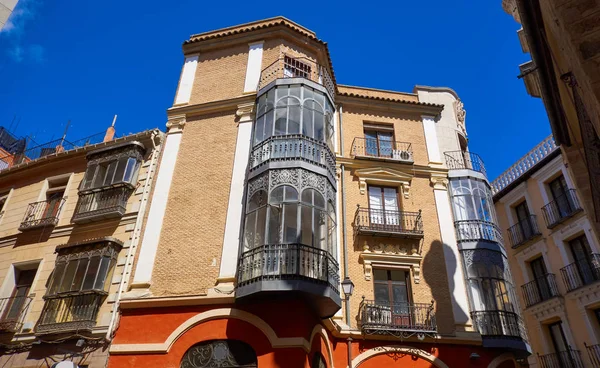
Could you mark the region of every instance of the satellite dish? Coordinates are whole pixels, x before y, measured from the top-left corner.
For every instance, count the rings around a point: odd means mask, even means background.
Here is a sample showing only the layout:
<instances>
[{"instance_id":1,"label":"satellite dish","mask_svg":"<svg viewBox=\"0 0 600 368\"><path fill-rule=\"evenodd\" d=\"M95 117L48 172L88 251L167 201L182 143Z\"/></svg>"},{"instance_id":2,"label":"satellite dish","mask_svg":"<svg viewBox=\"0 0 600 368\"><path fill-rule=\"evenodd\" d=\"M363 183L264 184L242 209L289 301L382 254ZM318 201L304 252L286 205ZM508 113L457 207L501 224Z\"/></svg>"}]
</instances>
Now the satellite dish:
<instances>
[{"instance_id":1,"label":"satellite dish","mask_svg":"<svg viewBox=\"0 0 600 368\"><path fill-rule=\"evenodd\" d=\"M52 365L51 368L78 368L78 365L71 361L61 361L63 362L59 362Z\"/></svg>"}]
</instances>

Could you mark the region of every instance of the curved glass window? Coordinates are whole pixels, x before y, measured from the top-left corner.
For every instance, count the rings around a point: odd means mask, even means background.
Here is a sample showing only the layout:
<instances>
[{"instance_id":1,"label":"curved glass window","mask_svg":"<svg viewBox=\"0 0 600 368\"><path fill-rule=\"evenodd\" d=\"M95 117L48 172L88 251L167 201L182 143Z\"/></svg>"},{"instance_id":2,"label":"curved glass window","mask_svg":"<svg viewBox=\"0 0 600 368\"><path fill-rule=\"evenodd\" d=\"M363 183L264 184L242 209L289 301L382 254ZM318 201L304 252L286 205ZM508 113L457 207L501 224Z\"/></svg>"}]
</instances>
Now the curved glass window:
<instances>
[{"instance_id":1,"label":"curved glass window","mask_svg":"<svg viewBox=\"0 0 600 368\"><path fill-rule=\"evenodd\" d=\"M273 136L292 135L302 135L326 143L332 150L334 133L333 118L333 107L324 93L303 85L282 85L272 89L258 98L257 118L254 130L254 146Z\"/></svg>"},{"instance_id":2,"label":"curved glass window","mask_svg":"<svg viewBox=\"0 0 600 368\"><path fill-rule=\"evenodd\" d=\"M291 244L298 243L329 251L334 256L336 247L336 235L335 208L331 201L327 202L321 193L314 189L308 187L299 195L296 189L288 185L281 185L271 190L267 200L266 191L258 190L247 202L244 235L244 246L246 250L267 244Z\"/></svg>"},{"instance_id":3,"label":"curved glass window","mask_svg":"<svg viewBox=\"0 0 600 368\"><path fill-rule=\"evenodd\" d=\"M488 185L484 182L480 180L469 178L461 178L450 180L451 194L454 214L456 221L469 220L479 220L496 223L496 218L491 191Z\"/></svg>"}]
</instances>

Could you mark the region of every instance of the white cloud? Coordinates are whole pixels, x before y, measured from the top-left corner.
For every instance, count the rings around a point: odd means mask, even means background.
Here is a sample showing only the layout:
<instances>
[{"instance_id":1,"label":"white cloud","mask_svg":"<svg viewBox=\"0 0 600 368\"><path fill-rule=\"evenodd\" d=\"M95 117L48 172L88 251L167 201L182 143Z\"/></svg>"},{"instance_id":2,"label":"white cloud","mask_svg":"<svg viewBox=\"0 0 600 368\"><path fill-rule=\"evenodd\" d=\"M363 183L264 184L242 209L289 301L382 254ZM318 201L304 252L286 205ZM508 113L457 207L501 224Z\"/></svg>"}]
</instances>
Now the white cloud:
<instances>
[{"instance_id":1,"label":"white cloud","mask_svg":"<svg viewBox=\"0 0 600 368\"><path fill-rule=\"evenodd\" d=\"M16 46L10 48L7 50L8 54L12 59L14 61L18 63L19 62L23 61L24 58L23 53L23 48L18 45L14 45Z\"/></svg>"}]
</instances>

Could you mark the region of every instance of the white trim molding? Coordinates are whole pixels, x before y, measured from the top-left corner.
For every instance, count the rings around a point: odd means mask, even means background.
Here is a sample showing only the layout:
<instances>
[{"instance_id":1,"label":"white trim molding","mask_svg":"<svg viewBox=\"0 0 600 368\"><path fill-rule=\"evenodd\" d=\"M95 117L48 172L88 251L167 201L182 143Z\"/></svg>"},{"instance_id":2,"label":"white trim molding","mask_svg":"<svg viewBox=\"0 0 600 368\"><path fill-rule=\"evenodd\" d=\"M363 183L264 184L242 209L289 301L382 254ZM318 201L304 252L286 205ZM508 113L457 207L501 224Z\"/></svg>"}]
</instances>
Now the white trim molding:
<instances>
[{"instance_id":1,"label":"white trim molding","mask_svg":"<svg viewBox=\"0 0 600 368\"><path fill-rule=\"evenodd\" d=\"M423 127L426 144L427 151L430 165L443 165L441 156L440 152L438 139L434 116L429 116L423 115L422 118Z\"/></svg>"},{"instance_id":2,"label":"white trim molding","mask_svg":"<svg viewBox=\"0 0 600 368\"><path fill-rule=\"evenodd\" d=\"M384 354L396 354L411 355L428 361L438 368L448 368L450 367L437 357L423 350L411 346L395 345L388 345L369 349L356 356L352 361L352 367L357 368L364 362L373 357Z\"/></svg>"},{"instance_id":3,"label":"white trim molding","mask_svg":"<svg viewBox=\"0 0 600 368\"><path fill-rule=\"evenodd\" d=\"M422 256L417 253L418 249L413 246L410 255L404 247L396 245L389 245L381 244L370 246L365 242L365 249L359 256L363 263L365 280L369 282L372 278L372 271L373 267L378 268L397 268L411 270L411 277L417 285L420 282L421 272L421 266Z\"/></svg>"},{"instance_id":4,"label":"white trim molding","mask_svg":"<svg viewBox=\"0 0 600 368\"><path fill-rule=\"evenodd\" d=\"M175 101L175 105L183 104L187 104L190 100L198 63L199 54L194 55L186 56L184 63L181 74L179 85L176 94Z\"/></svg>"},{"instance_id":5,"label":"white trim molding","mask_svg":"<svg viewBox=\"0 0 600 368\"><path fill-rule=\"evenodd\" d=\"M359 187L360 193L364 195L367 190L367 184L376 184L392 186L396 186L400 188L400 191L405 199L409 199L411 180L412 182L413 175L405 172L392 169L385 167L375 167L371 168L355 169L353 174L359 178Z\"/></svg>"},{"instance_id":6,"label":"white trim molding","mask_svg":"<svg viewBox=\"0 0 600 368\"><path fill-rule=\"evenodd\" d=\"M244 93L253 92L257 91L261 73L262 60L263 54L263 41L262 41L249 44L248 60L246 73L245 80Z\"/></svg>"}]
</instances>

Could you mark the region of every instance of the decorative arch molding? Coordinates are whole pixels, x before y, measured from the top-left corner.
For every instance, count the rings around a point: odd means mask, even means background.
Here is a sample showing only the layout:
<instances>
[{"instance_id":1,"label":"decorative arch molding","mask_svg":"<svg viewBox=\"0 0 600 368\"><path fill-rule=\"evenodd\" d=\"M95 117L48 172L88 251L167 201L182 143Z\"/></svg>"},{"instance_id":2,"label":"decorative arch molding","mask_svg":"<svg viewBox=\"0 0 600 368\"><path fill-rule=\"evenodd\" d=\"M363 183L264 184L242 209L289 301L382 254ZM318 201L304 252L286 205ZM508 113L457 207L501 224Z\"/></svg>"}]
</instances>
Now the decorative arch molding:
<instances>
[{"instance_id":1,"label":"decorative arch molding","mask_svg":"<svg viewBox=\"0 0 600 368\"><path fill-rule=\"evenodd\" d=\"M362 363L371 358L378 355L393 353L401 353L418 357L428 361L438 368L450 368L442 360L431 354L423 350L409 346L397 345L388 345L367 350L355 357L352 361L352 367L359 368Z\"/></svg>"},{"instance_id":2,"label":"decorative arch molding","mask_svg":"<svg viewBox=\"0 0 600 368\"><path fill-rule=\"evenodd\" d=\"M488 368L496 368L500 366L500 364L501 364L507 361L512 361L515 365L516 367L516 362L513 354L509 353L505 353L501 355L492 360L488 366Z\"/></svg>"},{"instance_id":3,"label":"decorative arch molding","mask_svg":"<svg viewBox=\"0 0 600 368\"><path fill-rule=\"evenodd\" d=\"M321 336L324 340L326 344L327 351L328 367L332 368L336 368L334 366L333 352L332 354L331 343L329 337L326 330L325 329L322 325L315 325L311 333L309 345L311 348L314 338L317 334Z\"/></svg>"},{"instance_id":4,"label":"decorative arch molding","mask_svg":"<svg viewBox=\"0 0 600 368\"><path fill-rule=\"evenodd\" d=\"M384 167L378 167L374 168L366 168L354 170L354 174L359 178L359 188L361 194L366 194L367 184L375 184L392 186L396 186L400 188L400 192L403 194L404 198L409 198L410 186L412 179L414 176L408 173Z\"/></svg>"},{"instance_id":5,"label":"decorative arch molding","mask_svg":"<svg viewBox=\"0 0 600 368\"><path fill-rule=\"evenodd\" d=\"M213 320L231 318L241 320L254 326L260 330L266 337L273 348L301 348L307 352L310 352L311 345L304 337L278 337L274 330L265 321L253 314L238 309L230 308L219 308L203 312L191 317L176 328L167 338L164 342L160 343L126 344L112 344L109 350L111 354L154 353L168 353L174 343L189 330L195 326L204 322ZM327 334L316 326L311 335L311 342L316 333L321 334L328 344L328 353L330 360L332 357L331 348Z\"/></svg>"}]
</instances>

